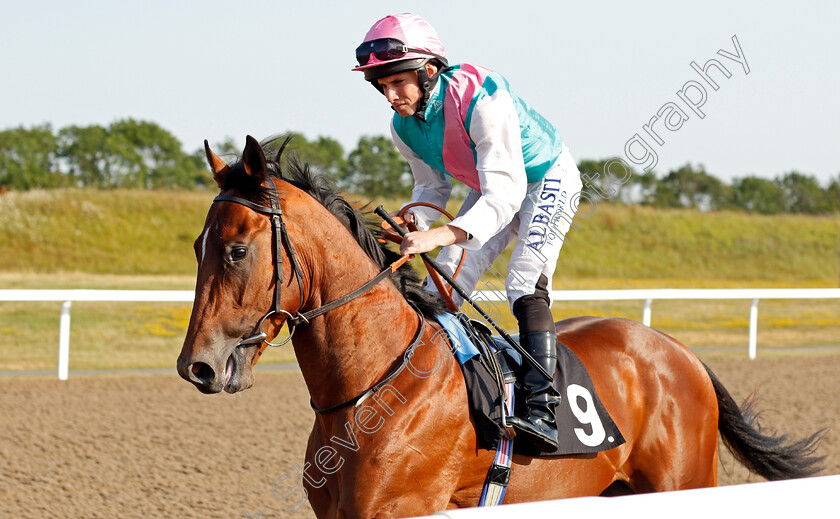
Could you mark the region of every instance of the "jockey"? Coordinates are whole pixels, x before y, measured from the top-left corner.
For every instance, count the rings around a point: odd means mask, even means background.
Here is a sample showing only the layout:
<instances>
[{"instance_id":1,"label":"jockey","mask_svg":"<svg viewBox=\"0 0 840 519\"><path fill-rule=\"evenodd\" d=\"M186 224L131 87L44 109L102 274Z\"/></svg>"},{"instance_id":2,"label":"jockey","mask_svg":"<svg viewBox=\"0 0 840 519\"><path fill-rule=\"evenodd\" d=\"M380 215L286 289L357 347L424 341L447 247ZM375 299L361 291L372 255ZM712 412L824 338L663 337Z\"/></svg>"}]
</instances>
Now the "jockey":
<instances>
[{"instance_id":1,"label":"jockey","mask_svg":"<svg viewBox=\"0 0 840 519\"><path fill-rule=\"evenodd\" d=\"M552 377L556 368L556 333L550 309L551 282L558 256L575 213L582 184L575 162L553 125L512 92L505 77L485 68L465 63L449 66L444 47L434 29L417 14L404 13L384 17L373 25L356 51L358 66L352 70L363 72L365 79L384 95L395 112L391 126L392 139L411 167L415 183L411 202L426 202L445 208L451 192L450 176L472 188L457 216L450 224L429 230L440 213L420 206L405 215L420 229L405 236L401 245L401 254L416 254L443 247L436 260L452 274L464 249L469 250L458 281L471 294L481 276L512 240L514 244L505 281L508 300L519 327L521 344ZM535 367L528 365L522 382L527 391L527 415L508 419L520 434L542 451L554 451L558 438L553 409L560 397L550 383ZM431 282L428 290L437 291Z\"/></svg>"}]
</instances>

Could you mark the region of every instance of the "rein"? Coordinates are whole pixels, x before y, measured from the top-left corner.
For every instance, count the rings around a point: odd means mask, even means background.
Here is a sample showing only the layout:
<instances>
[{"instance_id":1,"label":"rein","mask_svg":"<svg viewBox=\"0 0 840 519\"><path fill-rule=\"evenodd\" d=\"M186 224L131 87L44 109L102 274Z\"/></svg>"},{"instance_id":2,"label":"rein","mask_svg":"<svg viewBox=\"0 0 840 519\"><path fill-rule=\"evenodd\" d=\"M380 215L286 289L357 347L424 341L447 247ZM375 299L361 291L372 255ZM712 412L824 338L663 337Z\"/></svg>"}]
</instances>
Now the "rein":
<instances>
[{"instance_id":1,"label":"rein","mask_svg":"<svg viewBox=\"0 0 840 519\"><path fill-rule=\"evenodd\" d=\"M341 403L325 408L317 408L310 398L310 406L317 414L328 414L354 404L357 406L373 394L377 393L380 389L391 382L405 370L414 355L416 348L420 343L425 330L425 320L420 312L415 307L419 320L419 324L418 329L413 340L403 353L401 364L373 386L354 397Z\"/></svg>"},{"instance_id":2,"label":"rein","mask_svg":"<svg viewBox=\"0 0 840 519\"><path fill-rule=\"evenodd\" d=\"M274 309L266 313L253 329L251 336L240 340L239 345L257 344L262 343L267 346L278 347L284 345L290 340L297 326L302 323L308 324L309 320L324 314L360 296L394 272L408 260L408 256L403 257L383 269L372 279L357 289L333 301L312 310L303 313L299 312L304 303L302 274L282 216L282 211L279 207L279 199L273 182L269 182L271 208L263 206L239 197L220 195L214 198L213 202L225 201L237 203L257 212L271 216L274 239L275 265L276 280L274 302ZM299 287L300 303L294 315L280 307L283 277L282 266L282 248L284 243L288 251L290 262ZM290 328L290 336L279 344L268 342L266 333L261 330L264 322L270 315L285 314ZM264 345L259 352L262 353Z\"/></svg>"},{"instance_id":3,"label":"rein","mask_svg":"<svg viewBox=\"0 0 840 519\"><path fill-rule=\"evenodd\" d=\"M302 273L297 258L282 217L283 213L279 205L279 198L274 181L268 181L270 208L239 197L220 195L214 198L213 203L226 201L242 205L254 211L271 217L275 258L274 265L276 278L275 283L274 308L270 310L261 318L253 329L249 337L241 339L236 346L260 344L259 350L255 356L252 365L257 361L267 346L277 347L282 346L290 341L297 326L301 324L309 324L310 320L322 315L359 297L401 267L412 256L406 255L384 268L373 278L360 287L333 301L303 313L299 312L304 304ZM310 398L311 408L318 414L327 414L351 405L358 404L393 380L406 368L422 338L425 328L425 320L419 311L415 308L420 322L415 337L403 353L401 364L371 388L344 402L324 409L316 408ZM281 292L283 280L282 263L282 249L285 244L293 272L299 286L300 302L294 315L281 308ZM268 341L266 332L262 331L263 324L268 317L285 313L289 331L289 337L277 344Z\"/></svg>"},{"instance_id":4,"label":"rein","mask_svg":"<svg viewBox=\"0 0 840 519\"><path fill-rule=\"evenodd\" d=\"M382 270L373 278L362 286L339 298L318 308L308 311L302 314L298 313L288 319L292 326L296 326L302 322L308 324L309 320L324 314L331 310L340 306L358 297L373 287L389 275L393 273L408 260L410 256L404 256Z\"/></svg>"},{"instance_id":5,"label":"rein","mask_svg":"<svg viewBox=\"0 0 840 519\"><path fill-rule=\"evenodd\" d=\"M282 249L284 243L287 248L290 262L299 287L300 301L295 314L299 316L304 302L302 274L282 216L283 212L279 205L279 199L274 181L267 182L270 193L270 198L271 207L263 206L239 197L220 195L214 198L213 202L227 201L239 204L259 213L269 215L271 219L275 257L275 283L274 308L266 313L259 321L253 330L251 336L240 340L238 345L255 344L261 344L259 354L261 355L266 346L278 347L287 343L291 338L294 332L294 322L291 327L290 336L279 344L272 343L267 340L267 334L261 330L264 322L269 316L276 314L286 314L290 320L296 317L281 308L281 295L283 279L282 262Z\"/></svg>"}]
</instances>

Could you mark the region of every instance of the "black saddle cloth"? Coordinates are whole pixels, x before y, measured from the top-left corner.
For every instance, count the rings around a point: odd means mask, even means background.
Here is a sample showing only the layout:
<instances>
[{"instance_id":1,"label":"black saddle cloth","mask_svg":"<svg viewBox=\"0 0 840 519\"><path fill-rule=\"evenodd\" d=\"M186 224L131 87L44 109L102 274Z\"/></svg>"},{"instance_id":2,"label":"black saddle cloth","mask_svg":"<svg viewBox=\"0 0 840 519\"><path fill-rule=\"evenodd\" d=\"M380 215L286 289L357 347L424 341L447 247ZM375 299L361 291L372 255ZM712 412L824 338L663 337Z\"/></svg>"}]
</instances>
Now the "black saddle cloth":
<instances>
[{"instance_id":1,"label":"black saddle cloth","mask_svg":"<svg viewBox=\"0 0 840 519\"><path fill-rule=\"evenodd\" d=\"M559 434L559 447L552 452L540 452L524 441L514 441L514 453L532 456L553 456L594 453L614 448L626 442L618 428L604 407L595 390L588 372L578 357L565 344L557 343L558 366L553 383L561 398L554 411ZM472 329L470 334L482 354L469 360L462 365L470 401L470 410L476 427L480 446L489 449L495 449L504 430L501 424L503 399L499 384L492 373L494 369L486 356L493 354L510 381L514 375L519 379L524 368L522 356L501 337L491 337L486 333ZM516 382L515 387L515 415L524 417L525 405L525 391ZM513 336L514 340L518 341L518 336Z\"/></svg>"}]
</instances>

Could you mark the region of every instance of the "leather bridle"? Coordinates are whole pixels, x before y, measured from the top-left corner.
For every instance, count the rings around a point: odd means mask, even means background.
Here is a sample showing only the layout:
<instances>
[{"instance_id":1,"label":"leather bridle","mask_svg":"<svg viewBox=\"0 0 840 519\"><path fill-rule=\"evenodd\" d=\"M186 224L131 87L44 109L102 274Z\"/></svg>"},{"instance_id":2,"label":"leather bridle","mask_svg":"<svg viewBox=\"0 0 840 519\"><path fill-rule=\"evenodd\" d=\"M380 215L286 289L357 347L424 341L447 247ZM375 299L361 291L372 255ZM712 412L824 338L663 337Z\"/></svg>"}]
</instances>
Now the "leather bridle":
<instances>
[{"instance_id":1,"label":"leather bridle","mask_svg":"<svg viewBox=\"0 0 840 519\"><path fill-rule=\"evenodd\" d=\"M251 365L255 364L267 346L278 347L284 345L290 341L297 326L302 323L308 324L310 320L323 314L360 296L394 272L411 257L407 255L381 270L375 277L360 287L341 297L320 307L301 313L300 311L304 304L303 276L284 222L275 183L270 178L267 182L271 207L263 206L239 197L223 195L216 196L212 202L231 202L239 204L259 213L269 215L271 219L273 236L275 280L274 307L265 314L256 324L249 337L241 339L237 346L260 344L259 349ZM398 376L407 366L422 338L425 328L425 319L415 307L420 324L413 340L403 353L401 364L376 384L355 397L336 405L321 409L317 408L310 402L312 409L319 414L326 414L354 404L359 405L362 401ZM281 292L283 280L282 261L282 251L284 244L287 250L293 273L298 283L300 298L298 309L293 314L281 308ZM265 321L269 316L285 314L290 336L280 343L272 343L267 340L267 335L262 329Z\"/></svg>"},{"instance_id":2,"label":"leather bridle","mask_svg":"<svg viewBox=\"0 0 840 519\"><path fill-rule=\"evenodd\" d=\"M276 187L273 181L268 181L270 207L263 206L242 198L233 196L220 195L214 198L213 202L227 201L237 203L257 212L270 216L273 235L273 244L275 256L274 264L275 276L274 308L268 311L258 322L252 331L249 337L241 339L238 345L260 344L259 355L263 352L266 346L279 347L291 340L297 322L309 322L300 313L304 300L302 274L284 222L282 217L283 213L280 207ZM281 308L281 295L283 279L282 258L282 250L284 243L288 251L289 259L292 266L292 271L298 283L300 298L299 306L294 315ZM267 334L262 330L263 324L269 316L285 314L289 323L290 336L280 343L272 343L267 340Z\"/></svg>"}]
</instances>

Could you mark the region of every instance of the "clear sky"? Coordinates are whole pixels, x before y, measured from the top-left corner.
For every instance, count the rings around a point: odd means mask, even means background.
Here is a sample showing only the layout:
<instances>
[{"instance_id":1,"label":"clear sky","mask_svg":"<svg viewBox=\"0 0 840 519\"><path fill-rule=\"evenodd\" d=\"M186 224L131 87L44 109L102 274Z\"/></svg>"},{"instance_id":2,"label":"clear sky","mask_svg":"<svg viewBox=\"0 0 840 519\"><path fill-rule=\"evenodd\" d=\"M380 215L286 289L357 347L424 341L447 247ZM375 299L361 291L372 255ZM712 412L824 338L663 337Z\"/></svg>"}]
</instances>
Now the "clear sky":
<instances>
[{"instance_id":1,"label":"clear sky","mask_svg":"<svg viewBox=\"0 0 840 519\"><path fill-rule=\"evenodd\" d=\"M467 61L496 70L510 79L511 87L557 126L576 159L625 155L624 146L637 132L657 155L659 174L690 161L704 164L709 172L727 181L750 174L771 178L794 169L817 176L824 185L840 174L840 30L840 2L743 2L723 1L682 2L440 1L359 1L349 2L257 0L225 2L219 0L89 1L2 0L0 23L0 129L49 123L56 129L70 125L106 124L127 117L154 121L175 134L189 153L199 148L206 137L212 144L230 136L241 145L247 133L260 139L292 129L311 139L321 135L336 138L349 151L361 135L386 135L391 111L383 97L352 71L355 49L372 23L386 14L408 11L420 13L438 30L452 63ZM690 81L697 81L707 93L701 119L676 94ZM700 67L714 57L732 74L727 80L717 69L709 72L720 88L714 91L689 65L694 60ZM676 131L665 129L662 120L649 121L672 102L689 116ZM749 70L716 52L736 53L732 37L736 34ZM687 89L688 98L700 99L698 88ZM662 141L660 145L643 127L646 123Z\"/></svg>"}]
</instances>

